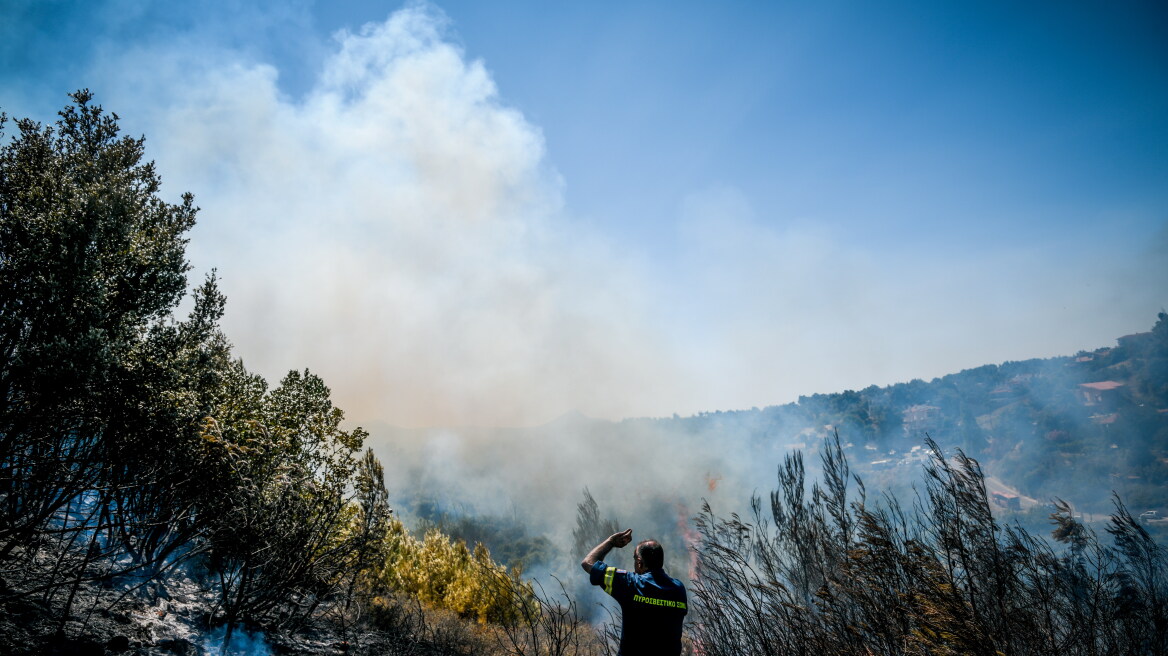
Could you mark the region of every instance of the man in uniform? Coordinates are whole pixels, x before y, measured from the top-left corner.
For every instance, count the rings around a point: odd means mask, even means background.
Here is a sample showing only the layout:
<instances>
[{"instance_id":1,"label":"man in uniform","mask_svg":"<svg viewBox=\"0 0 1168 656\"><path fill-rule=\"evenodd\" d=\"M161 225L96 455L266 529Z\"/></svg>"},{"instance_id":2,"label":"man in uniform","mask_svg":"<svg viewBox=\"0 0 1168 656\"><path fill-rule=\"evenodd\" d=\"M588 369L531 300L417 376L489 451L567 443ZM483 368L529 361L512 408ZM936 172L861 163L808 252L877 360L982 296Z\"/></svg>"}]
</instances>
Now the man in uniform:
<instances>
[{"instance_id":1,"label":"man in uniform","mask_svg":"<svg viewBox=\"0 0 1168 656\"><path fill-rule=\"evenodd\" d=\"M685 588L681 582L668 576L663 568L663 549L655 540L645 540L637 545L634 552L634 571L619 570L605 563L603 559L612 548L622 548L632 541L632 528L612 535L590 551L581 563L583 569L589 573L591 584L604 587L605 592L617 600L622 610L622 624L620 646L617 656L677 656L681 651L682 621L687 612L687 597Z\"/></svg>"}]
</instances>

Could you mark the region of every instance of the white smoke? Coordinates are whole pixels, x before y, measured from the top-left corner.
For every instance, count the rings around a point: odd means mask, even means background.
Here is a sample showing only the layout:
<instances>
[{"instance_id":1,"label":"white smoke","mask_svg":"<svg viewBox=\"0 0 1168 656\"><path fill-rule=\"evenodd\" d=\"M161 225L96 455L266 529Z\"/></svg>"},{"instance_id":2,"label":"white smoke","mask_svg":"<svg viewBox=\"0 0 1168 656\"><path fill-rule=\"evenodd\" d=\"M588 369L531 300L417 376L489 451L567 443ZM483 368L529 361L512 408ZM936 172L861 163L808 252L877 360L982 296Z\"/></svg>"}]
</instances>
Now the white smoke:
<instances>
[{"instance_id":1,"label":"white smoke","mask_svg":"<svg viewBox=\"0 0 1168 656\"><path fill-rule=\"evenodd\" d=\"M202 651L210 656L271 656L272 652L263 632L250 632L241 625L234 628L229 640L227 640L227 626L221 626L213 630L202 639Z\"/></svg>"},{"instance_id":2,"label":"white smoke","mask_svg":"<svg viewBox=\"0 0 1168 656\"><path fill-rule=\"evenodd\" d=\"M561 180L546 163L542 133L501 101L483 62L470 60L445 37L443 16L420 4L394 13L387 21L340 34L314 88L301 102L281 96L273 67L213 61L191 67L181 56L154 65L184 77L181 93L164 78L145 88L168 99L148 134L171 187L196 189L202 210L190 250L196 263L218 267L230 303L225 328L248 365L271 377L305 365L324 376L351 417L406 425L526 423L548 419L574 408L604 416L628 415L653 394L651 381L669 372L672 357L655 343L641 282L600 238L566 218L561 207Z\"/></svg>"},{"instance_id":3,"label":"white smoke","mask_svg":"<svg viewBox=\"0 0 1168 656\"><path fill-rule=\"evenodd\" d=\"M191 240L190 258L201 269L217 267L229 300L225 328L247 365L274 380L290 369L308 367L325 379L352 420L406 426L535 425L574 409L594 417L660 416L785 403L805 394L928 378L991 362L1057 355L1101 346L1150 322L1164 294L1146 281L1164 265L1116 257L1078 258L1065 241L1005 245L991 252L967 253L961 244L892 239L877 246L859 243L828 220L771 216L732 185L709 185L676 200L675 231L664 230L654 257L643 244L617 244L571 213L541 131L502 99L486 63L466 56L439 8L415 3L355 32L338 33L304 96L285 95L278 70L242 50L213 45L198 31L120 52L99 64L99 100L122 113L133 131L142 131L164 177L164 193L192 190L203 210Z\"/></svg>"}]
</instances>

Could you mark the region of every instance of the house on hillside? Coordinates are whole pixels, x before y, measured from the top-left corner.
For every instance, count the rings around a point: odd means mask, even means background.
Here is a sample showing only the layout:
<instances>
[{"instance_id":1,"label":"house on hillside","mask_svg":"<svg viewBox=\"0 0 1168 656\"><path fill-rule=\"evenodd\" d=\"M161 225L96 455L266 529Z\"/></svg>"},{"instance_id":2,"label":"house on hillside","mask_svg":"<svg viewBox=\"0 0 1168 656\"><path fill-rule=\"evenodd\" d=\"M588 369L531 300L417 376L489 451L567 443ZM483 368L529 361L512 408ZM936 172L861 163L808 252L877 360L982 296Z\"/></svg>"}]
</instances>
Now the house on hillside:
<instances>
[{"instance_id":1,"label":"house on hillside","mask_svg":"<svg viewBox=\"0 0 1168 656\"><path fill-rule=\"evenodd\" d=\"M920 404L905 409L902 414L904 431L907 436L914 436L923 433L936 433L940 423L940 408L935 406Z\"/></svg>"},{"instance_id":2,"label":"house on hillside","mask_svg":"<svg viewBox=\"0 0 1168 656\"><path fill-rule=\"evenodd\" d=\"M1084 405L1089 406L1102 405L1112 403L1118 394L1115 390L1124 386L1124 383L1111 380L1080 384L1077 389L1077 393Z\"/></svg>"},{"instance_id":3,"label":"house on hillside","mask_svg":"<svg viewBox=\"0 0 1168 656\"><path fill-rule=\"evenodd\" d=\"M1152 343L1154 339L1152 332L1144 332L1127 335L1117 338L1118 346L1126 350L1132 350L1130 349L1140 350Z\"/></svg>"},{"instance_id":4,"label":"house on hillside","mask_svg":"<svg viewBox=\"0 0 1168 656\"><path fill-rule=\"evenodd\" d=\"M1000 385L990 390L988 394L988 399L990 403L997 405L1004 405L1017 399L1019 395L1013 387L1008 385Z\"/></svg>"}]
</instances>

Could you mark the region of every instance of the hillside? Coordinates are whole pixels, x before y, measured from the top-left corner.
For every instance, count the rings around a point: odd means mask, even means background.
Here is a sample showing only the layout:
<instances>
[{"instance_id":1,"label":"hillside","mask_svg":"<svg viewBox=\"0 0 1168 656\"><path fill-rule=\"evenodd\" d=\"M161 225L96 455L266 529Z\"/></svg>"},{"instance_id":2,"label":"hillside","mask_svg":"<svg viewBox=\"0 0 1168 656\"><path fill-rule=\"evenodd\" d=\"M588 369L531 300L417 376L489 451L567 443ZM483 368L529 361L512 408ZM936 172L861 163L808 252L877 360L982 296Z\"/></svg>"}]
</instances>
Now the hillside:
<instances>
[{"instance_id":1,"label":"hillside","mask_svg":"<svg viewBox=\"0 0 1168 656\"><path fill-rule=\"evenodd\" d=\"M958 448L980 461L985 471L1026 496L1046 502L1053 497L1068 499L1083 511L1104 514L1112 510L1111 491L1117 492L1133 509L1166 511L1168 483L1168 315L1162 312L1151 331L1118 338L1116 345L1070 356L986 365L927 381L918 380L895 385L800 397L796 403L742 411L705 413L686 418L641 420L715 440L735 431L746 431L754 443L782 450L813 447L836 430L850 447L848 454L857 470L895 481L897 470L916 466L924 457L922 442L927 434L948 453Z\"/></svg>"}]
</instances>

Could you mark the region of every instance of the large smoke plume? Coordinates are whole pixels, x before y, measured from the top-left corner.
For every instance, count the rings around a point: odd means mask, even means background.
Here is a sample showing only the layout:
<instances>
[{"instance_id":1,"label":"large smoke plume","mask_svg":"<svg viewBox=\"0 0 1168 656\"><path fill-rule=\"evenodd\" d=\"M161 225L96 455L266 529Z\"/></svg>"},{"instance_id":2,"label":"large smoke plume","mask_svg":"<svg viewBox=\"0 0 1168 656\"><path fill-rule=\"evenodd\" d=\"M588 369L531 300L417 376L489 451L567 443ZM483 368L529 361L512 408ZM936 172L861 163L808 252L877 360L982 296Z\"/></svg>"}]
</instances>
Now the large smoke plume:
<instances>
[{"instance_id":1,"label":"large smoke plume","mask_svg":"<svg viewBox=\"0 0 1168 656\"><path fill-rule=\"evenodd\" d=\"M197 267L217 267L230 304L224 327L248 365L272 379L305 365L326 379L352 420L405 426L538 425L572 410L610 419L762 406L794 400L795 396L939 375L988 362L1073 352L1138 328L1132 322L1164 299L1140 281L1163 272L1163 258L1111 260L1098 250L1085 259L1069 237L970 254L953 242L921 246L924 235L874 246L857 242L830 216L786 216L782 208L759 208L731 183L712 180L677 198L657 200L671 215L655 244L617 243L603 226L642 218L575 216L541 129L505 100L487 63L468 54L441 9L414 3L381 21L335 35L332 44L310 44L300 13L258 10L237 17L226 43L198 30L141 39L133 48L99 48L90 73L103 103L119 111L129 132L145 132L169 192L193 191L203 210L189 250ZM296 43L300 58L316 57L290 96L285 80L293 74L266 63L263 46L278 32L284 51ZM250 29L260 45L239 37Z\"/></svg>"}]
</instances>

